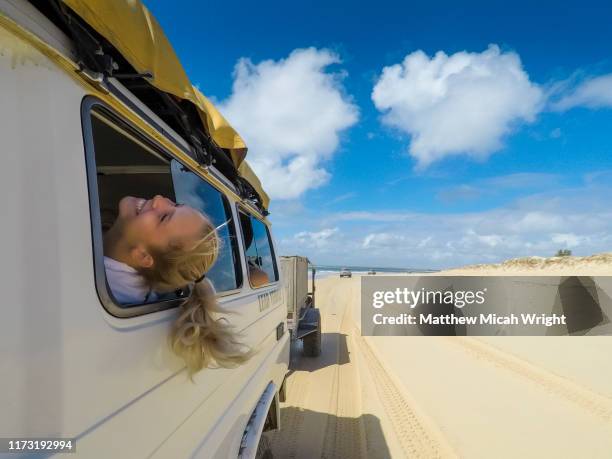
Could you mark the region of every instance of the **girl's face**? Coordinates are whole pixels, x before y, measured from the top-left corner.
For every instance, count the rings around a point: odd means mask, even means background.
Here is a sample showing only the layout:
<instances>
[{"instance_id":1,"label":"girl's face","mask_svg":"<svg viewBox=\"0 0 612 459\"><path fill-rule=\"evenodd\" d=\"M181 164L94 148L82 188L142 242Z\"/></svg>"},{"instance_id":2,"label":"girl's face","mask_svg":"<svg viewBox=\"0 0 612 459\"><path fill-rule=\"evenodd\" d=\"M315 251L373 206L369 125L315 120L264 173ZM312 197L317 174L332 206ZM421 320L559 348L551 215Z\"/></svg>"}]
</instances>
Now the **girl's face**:
<instances>
[{"instance_id":1,"label":"girl's face","mask_svg":"<svg viewBox=\"0 0 612 459\"><path fill-rule=\"evenodd\" d=\"M114 225L121 228L121 237L128 246L137 265L146 268L153 266L151 251L166 251L171 245L188 246L201 238L203 229L208 222L207 218L200 212L188 206L177 204L167 198L158 195L149 200L129 196L122 199L119 203L119 214Z\"/></svg>"}]
</instances>

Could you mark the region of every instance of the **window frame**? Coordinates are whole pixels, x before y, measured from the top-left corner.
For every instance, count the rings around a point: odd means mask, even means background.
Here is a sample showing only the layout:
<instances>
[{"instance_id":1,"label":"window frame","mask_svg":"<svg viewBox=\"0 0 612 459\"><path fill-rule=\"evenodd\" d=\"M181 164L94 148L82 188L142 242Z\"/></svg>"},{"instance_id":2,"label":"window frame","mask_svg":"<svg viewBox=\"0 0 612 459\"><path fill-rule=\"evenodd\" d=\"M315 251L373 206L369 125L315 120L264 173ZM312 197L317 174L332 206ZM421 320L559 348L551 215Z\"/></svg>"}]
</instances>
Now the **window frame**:
<instances>
[{"instance_id":1,"label":"window frame","mask_svg":"<svg viewBox=\"0 0 612 459\"><path fill-rule=\"evenodd\" d=\"M240 287L216 294L220 297L238 294L244 288L244 270L240 245L238 241L236 219L231 200L225 193L192 168L186 165L177 157L146 134L131 122L120 115L107 104L93 96L86 96L81 102L81 119L84 148L87 188L89 207L90 232L92 240L92 256L95 290L101 304L108 313L117 318L128 318L140 316L175 308L185 303L189 297L169 299L138 305L122 307L114 300L106 279L106 273L104 263L103 238L97 175L97 168L93 135L92 112L97 109L132 141L139 143L142 148L152 150L151 154L155 154L170 161L173 159L219 192L224 202L225 210L230 212L233 222L233 232L236 236L236 244L232 250L235 254L234 258L238 258L239 266L234 266L236 272L240 274Z\"/></svg>"},{"instance_id":2,"label":"window frame","mask_svg":"<svg viewBox=\"0 0 612 459\"><path fill-rule=\"evenodd\" d=\"M268 288L268 287L278 285L280 281L280 272L278 260L276 254L276 249L269 226L265 221L250 211L239 203L236 203L236 209L238 226L240 226L241 239L241 243L243 255L242 257L245 271L244 275L248 278L249 287L253 290L258 290ZM258 287L252 285L249 273L247 255L247 248L243 230L240 218L240 211L247 216L254 218L265 226L267 235L276 276L276 280L273 281Z\"/></svg>"}]
</instances>

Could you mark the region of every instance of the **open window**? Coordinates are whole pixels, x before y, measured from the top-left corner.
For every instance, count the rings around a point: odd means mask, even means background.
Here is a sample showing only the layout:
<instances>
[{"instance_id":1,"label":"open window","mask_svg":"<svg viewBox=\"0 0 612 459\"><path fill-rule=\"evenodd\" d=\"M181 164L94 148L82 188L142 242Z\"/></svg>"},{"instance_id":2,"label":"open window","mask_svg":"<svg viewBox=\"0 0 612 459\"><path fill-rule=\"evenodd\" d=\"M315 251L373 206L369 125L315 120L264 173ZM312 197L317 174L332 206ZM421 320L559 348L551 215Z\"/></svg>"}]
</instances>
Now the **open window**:
<instances>
[{"instance_id":1,"label":"open window","mask_svg":"<svg viewBox=\"0 0 612 459\"><path fill-rule=\"evenodd\" d=\"M244 212L239 211L242 232L244 240L245 250L249 280L252 287L258 288L277 281L279 277L271 237L267 226L261 221L255 217Z\"/></svg>"},{"instance_id":2,"label":"open window","mask_svg":"<svg viewBox=\"0 0 612 459\"><path fill-rule=\"evenodd\" d=\"M173 160L171 166L172 173L174 180L177 201L198 210L208 216L217 230L220 240L219 254L215 263L205 276L212 282L218 293L230 291L240 288L242 284L242 273L237 244L237 240L231 207L226 197L218 190L185 167L178 162Z\"/></svg>"},{"instance_id":3,"label":"open window","mask_svg":"<svg viewBox=\"0 0 612 459\"><path fill-rule=\"evenodd\" d=\"M145 287L145 294L141 295L140 283L137 287L138 300L125 301L115 284L110 285L117 275L131 277L130 266L109 256L108 237L120 211L125 212L125 201L119 205L126 196L138 197L140 202L149 202L156 196L166 197L172 205L177 202L191 207L205 214L217 228L221 241L220 252L216 262L207 274L219 294L240 288L242 280L235 230L231 209L226 197L219 191L171 157L156 144L124 122L103 106L90 99L90 103L84 103L83 113L86 148L86 154L94 246L94 257L97 292L104 306L111 314L121 317L133 316L177 306L189 296L189 285L172 292L155 292ZM138 273L134 269L135 279L139 279Z\"/></svg>"}]
</instances>

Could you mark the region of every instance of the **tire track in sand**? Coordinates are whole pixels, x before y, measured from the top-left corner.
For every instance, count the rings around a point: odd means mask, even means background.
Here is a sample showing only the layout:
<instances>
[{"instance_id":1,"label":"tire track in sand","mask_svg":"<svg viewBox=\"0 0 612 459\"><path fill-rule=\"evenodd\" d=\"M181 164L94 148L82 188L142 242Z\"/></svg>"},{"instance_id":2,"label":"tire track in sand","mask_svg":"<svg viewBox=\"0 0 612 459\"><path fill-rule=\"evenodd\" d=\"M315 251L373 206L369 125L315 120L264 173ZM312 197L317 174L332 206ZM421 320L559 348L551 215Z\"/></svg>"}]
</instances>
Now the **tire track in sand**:
<instances>
[{"instance_id":1,"label":"tire track in sand","mask_svg":"<svg viewBox=\"0 0 612 459\"><path fill-rule=\"evenodd\" d=\"M361 331L351 317L353 310L351 304L347 304L347 319L351 324L350 334L354 344L375 388L379 400L393 428L397 442L406 458L453 458L458 457L436 424L422 412L414 401L410 400L401 385L396 383L368 343L361 335ZM351 302L361 303L360 284L353 284L351 291Z\"/></svg>"},{"instance_id":2,"label":"tire track in sand","mask_svg":"<svg viewBox=\"0 0 612 459\"><path fill-rule=\"evenodd\" d=\"M298 378L289 378L287 381L287 399L286 403L297 408L289 409L281 409L281 430L268 433L268 435L274 451L282 451L282 456L275 455L275 457L280 457L293 459L297 457L298 451L298 440L302 437L302 433L304 421L304 411L299 407L303 406L308 394L309 386L309 375L305 374Z\"/></svg>"},{"instance_id":3,"label":"tire track in sand","mask_svg":"<svg viewBox=\"0 0 612 459\"><path fill-rule=\"evenodd\" d=\"M318 359L306 359L296 354L292 360L293 373L288 378L287 401L281 409L281 431L269 434L275 458L339 458L356 459L368 457L368 434L374 439L393 442L395 454L413 458L444 458L456 456L437 427L418 407L387 372L368 343L361 337L352 320L352 303L356 298L358 284L350 281L326 290L322 288L319 294L325 301L320 303L324 324L323 330L327 337L324 343L324 354ZM376 398L378 408L367 414L363 413L362 398L364 394L371 400ZM369 428L382 427L381 418L387 423L384 433L367 432ZM383 448L376 457L388 457L389 451ZM361 381L361 376L367 376L367 384ZM293 350L300 352L299 346Z\"/></svg>"},{"instance_id":4,"label":"tire track in sand","mask_svg":"<svg viewBox=\"0 0 612 459\"><path fill-rule=\"evenodd\" d=\"M344 314L342 331L347 334L357 355L355 360L359 359L365 368L375 389L369 387L365 389L375 393L382 408L394 431L385 435L395 435L395 440L406 458L453 458L457 455L435 423L425 415L403 390L394 380L360 332L353 320L353 302L360 302L360 284L352 282L350 286L350 292L345 292L345 296L351 298L346 303ZM366 438L368 433L365 429Z\"/></svg>"},{"instance_id":5,"label":"tire track in sand","mask_svg":"<svg viewBox=\"0 0 612 459\"><path fill-rule=\"evenodd\" d=\"M435 424L424 416L413 402L408 400L395 383L365 340L356 333L355 339L374 383L380 400L393 427L397 439L406 458L441 458L458 457Z\"/></svg>"},{"instance_id":6,"label":"tire track in sand","mask_svg":"<svg viewBox=\"0 0 612 459\"><path fill-rule=\"evenodd\" d=\"M333 288L326 297L326 303L321 308L323 324L323 354L317 358L305 358L301 356L301 346L292 346L292 357L290 367L292 371L287 380L287 401L281 405L281 430L267 434L270 438L273 453L275 458L366 458L366 446L363 424L360 414L359 392L354 389L359 387L355 366L349 357L349 344L345 342L346 337L343 331L349 328L346 323L344 301L341 289Z\"/></svg>"},{"instance_id":7,"label":"tire track in sand","mask_svg":"<svg viewBox=\"0 0 612 459\"><path fill-rule=\"evenodd\" d=\"M350 356L354 350L354 346L350 341L351 324L347 315L348 307L344 307L340 321L338 346L337 353L339 362L347 361L344 365L336 365L330 403L330 413L334 414L328 418L328 424L323 445L323 458L353 458L358 459L367 457L366 439L365 427L361 416L360 385L359 377L354 361ZM334 290L332 300L337 304L346 296L342 291Z\"/></svg>"},{"instance_id":8,"label":"tire track in sand","mask_svg":"<svg viewBox=\"0 0 612 459\"><path fill-rule=\"evenodd\" d=\"M446 341L470 354L475 358L489 363L530 381L548 393L556 396L583 409L589 413L607 422L612 422L612 400L587 388L531 363L514 355L472 338L466 337L444 337Z\"/></svg>"}]
</instances>

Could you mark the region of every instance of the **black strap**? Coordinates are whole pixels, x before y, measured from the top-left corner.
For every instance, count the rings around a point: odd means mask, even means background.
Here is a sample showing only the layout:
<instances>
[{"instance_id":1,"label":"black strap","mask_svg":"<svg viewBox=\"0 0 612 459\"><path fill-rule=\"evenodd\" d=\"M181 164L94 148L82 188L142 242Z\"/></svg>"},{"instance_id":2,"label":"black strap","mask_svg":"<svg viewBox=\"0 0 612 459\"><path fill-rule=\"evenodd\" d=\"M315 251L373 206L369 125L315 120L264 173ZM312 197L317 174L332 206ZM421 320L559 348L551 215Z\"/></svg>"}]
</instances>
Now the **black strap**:
<instances>
[{"instance_id":1,"label":"black strap","mask_svg":"<svg viewBox=\"0 0 612 459\"><path fill-rule=\"evenodd\" d=\"M195 280L195 283L198 283L202 281L206 276L205 272L203 275L202 273L202 276Z\"/></svg>"}]
</instances>

